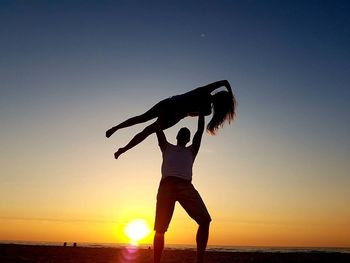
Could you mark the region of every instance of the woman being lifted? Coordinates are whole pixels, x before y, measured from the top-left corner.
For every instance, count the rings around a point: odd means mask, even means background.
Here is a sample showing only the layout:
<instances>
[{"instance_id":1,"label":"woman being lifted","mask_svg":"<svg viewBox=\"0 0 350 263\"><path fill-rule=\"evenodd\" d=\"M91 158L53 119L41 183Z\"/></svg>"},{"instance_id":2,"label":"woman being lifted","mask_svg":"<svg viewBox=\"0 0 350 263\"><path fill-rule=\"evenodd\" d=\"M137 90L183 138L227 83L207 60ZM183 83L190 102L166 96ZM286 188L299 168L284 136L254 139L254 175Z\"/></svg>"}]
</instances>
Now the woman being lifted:
<instances>
[{"instance_id":1,"label":"woman being lifted","mask_svg":"<svg viewBox=\"0 0 350 263\"><path fill-rule=\"evenodd\" d=\"M207 130L209 133L214 135L219 127L222 127L225 122L231 122L234 118L235 115L236 101L229 83L227 80L221 80L195 89L183 94L174 96L160 101L149 110L142 114L131 118L113 127L106 132L106 137L108 138L119 129L125 128L130 126L148 121L157 117L156 121L148 126L142 131L134 136L132 140L124 147L118 149L118 150L114 155L116 159L123 153L132 148L141 142L151 134L156 132L157 129L164 130L178 123L179 121L187 116L198 116L200 112L207 116L213 112L213 116L207 126ZM213 92L221 87L225 87L227 90L222 90L212 94Z\"/></svg>"}]
</instances>

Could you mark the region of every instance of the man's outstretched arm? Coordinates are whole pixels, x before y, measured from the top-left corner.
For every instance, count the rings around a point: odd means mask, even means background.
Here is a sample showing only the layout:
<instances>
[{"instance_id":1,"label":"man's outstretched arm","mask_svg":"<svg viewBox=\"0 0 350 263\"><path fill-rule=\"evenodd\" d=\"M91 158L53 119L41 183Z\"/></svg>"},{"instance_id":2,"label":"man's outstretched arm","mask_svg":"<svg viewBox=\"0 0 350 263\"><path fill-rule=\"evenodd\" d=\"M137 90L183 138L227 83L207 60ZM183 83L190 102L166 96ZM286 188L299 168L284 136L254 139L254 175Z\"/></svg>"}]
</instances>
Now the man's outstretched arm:
<instances>
[{"instance_id":1,"label":"man's outstretched arm","mask_svg":"<svg viewBox=\"0 0 350 263\"><path fill-rule=\"evenodd\" d=\"M203 113L199 113L201 114L198 117L198 127L196 132L193 138L192 147L194 158L195 158L199 150L201 143L202 136L204 131L205 123L205 118Z\"/></svg>"},{"instance_id":2,"label":"man's outstretched arm","mask_svg":"<svg viewBox=\"0 0 350 263\"><path fill-rule=\"evenodd\" d=\"M158 129L157 128L156 133L158 141L158 144L161 150L163 151L165 149L167 142L166 137L163 131L164 130Z\"/></svg>"}]
</instances>

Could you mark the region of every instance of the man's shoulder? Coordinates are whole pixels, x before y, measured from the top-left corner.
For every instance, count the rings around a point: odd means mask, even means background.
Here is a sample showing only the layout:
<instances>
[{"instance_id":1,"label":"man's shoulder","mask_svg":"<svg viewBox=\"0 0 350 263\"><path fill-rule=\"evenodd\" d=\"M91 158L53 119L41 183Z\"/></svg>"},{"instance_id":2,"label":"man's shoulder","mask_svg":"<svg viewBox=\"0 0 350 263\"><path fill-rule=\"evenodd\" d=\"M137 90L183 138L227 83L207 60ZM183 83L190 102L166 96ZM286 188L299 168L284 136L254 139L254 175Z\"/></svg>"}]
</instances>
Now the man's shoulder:
<instances>
[{"instance_id":1,"label":"man's shoulder","mask_svg":"<svg viewBox=\"0 0 350 263\"><path fill-rule=\"evenodd\" d=\"M190 151L193 156L194 157L195 157L198 151L196 151L194 146L193 145L192 143L191 145L190 145L185 148L189 149L187 150Z\"/></svg>"},{"instance_id":2,"label":"man's shoulder","mask_svg":"<svg viewBox=\"0 0 350 263\"><path fill-rule=\"evenodd\" d=\"M165 141L163 146L161 148L162 152L163 152L168 148L173 146L175 146L167 141Z\"/></svg>"},{"instance_id":3,"label":"man's shoulder","mask_svg":"<svg viewBox=\"0 0 350 263\"><path fill-rule=\"evenodd\" d=\"M192 144L188 146L186 146L186 149L191 150L193 149L193 144Z\"/></svg>"}]
</instances>

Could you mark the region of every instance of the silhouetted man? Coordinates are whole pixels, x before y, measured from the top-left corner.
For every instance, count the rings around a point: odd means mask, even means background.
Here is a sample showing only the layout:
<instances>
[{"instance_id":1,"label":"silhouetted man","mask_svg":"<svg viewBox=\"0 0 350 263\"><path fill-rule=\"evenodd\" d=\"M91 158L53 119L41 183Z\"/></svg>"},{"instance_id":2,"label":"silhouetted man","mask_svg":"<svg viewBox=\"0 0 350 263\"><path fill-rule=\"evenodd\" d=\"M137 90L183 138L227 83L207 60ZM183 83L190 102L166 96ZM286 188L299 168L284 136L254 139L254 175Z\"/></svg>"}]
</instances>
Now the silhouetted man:
<instances>
[{"instance_id":1,"label":"silhouetted man","mask_svg":"<svg viewBox=\"0 0 350 263\"><path fill-rule=\"evenodd\" d=\"M172 217L176 201L178 201L188 214L192 218L197 222L199 226L196 237L197 247L197 262L202 263L208 239L210 222L211 218L202 199L197 191L192 184L192 166L200 147L202 136L204 129L204 115L200 114L198 118L198 128L193 138L192 145L185 147L190 140L190 131L186 128L181 128L177 135L177 145L170 144L166 139L165 135L161 129L156 132L160 148L162 152L163 159L162 166L162 178L158 189L157 200L155 224L154 230L156 231L154 238L154 262L159 263L164 246L164 234L167 230Z\"/></svg>"}]
</instances>

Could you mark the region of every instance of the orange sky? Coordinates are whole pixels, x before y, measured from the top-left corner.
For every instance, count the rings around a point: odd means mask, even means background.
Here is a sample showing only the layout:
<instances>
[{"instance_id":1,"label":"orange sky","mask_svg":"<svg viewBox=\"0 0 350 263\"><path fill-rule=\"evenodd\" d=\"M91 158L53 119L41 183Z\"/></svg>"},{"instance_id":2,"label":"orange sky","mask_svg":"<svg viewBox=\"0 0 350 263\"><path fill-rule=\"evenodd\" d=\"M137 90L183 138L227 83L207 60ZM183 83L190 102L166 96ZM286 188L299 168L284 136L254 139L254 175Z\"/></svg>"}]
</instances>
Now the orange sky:
<instances>
[{"instance_id":1,"label":"orange sky","mask_svg":"<svg viewBox=\"0 0 350 263\"><path fill-rule=\"evenodd\" d=\"M260 142L254 141L248 134L239 132L240 119L233 124L227 127L214 137L204 133L202 146L194 167L194 183L204 199L213 218L209 244L214 245L298 246L349 246L349 238L350 228L347 221L350 217L348 206L344 198L347 194L346 186L322 180L322 175L327 174L331 160L326 161L318 166L310 166L309 161L299 157L297 165L284 162L283 147L275 140L270 142L270 148L275 150L273 164L268 162L270 157L265 157L261 162ZM131 130L126 130L109 140L90 131L82 136L93 136L92 140L86 137L89 147L83 143L80 149L67 154L63 150L54 153L60 158L51 159L50 154L42 156L39 148L31 150L31 156L22 159L22 167L16 166L16 175L13 171L15 166L8 166L8 173L13 173L14 177L23 173L23 178L15 183L8 181L1 185L2 196L0 234L2 240L24 240L68 242L89 242L126 243L128 239L123 232L126 224L136 218L144 218L152 229L155 209L155 198L160 176L161 155L154 135L143 144L126 154L119 161L113 160L114 143L124 137L126 141ZM168 244L195 244L196 223L187 216L178 204L166 238ZM305 173L318 175L321 180L296 179L292 173ZM166 133L170 141L174 142L175 133L181 124ZM193 129L196 124L196 119L190 119L182 123ZM245 148L254 148L254 155L250 155ZM142 242L151 243L152 234ZM84 151L85 149L94 149L94 155ZM35 158L42 158L40 165L35 162ZM301 150L305 145L292 146ZM136 132L137 128L131 128L132 132ZM101 141L97 142L97 136Z\"/></svg>"}]
</instances>

